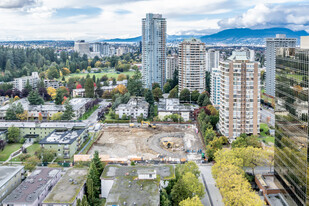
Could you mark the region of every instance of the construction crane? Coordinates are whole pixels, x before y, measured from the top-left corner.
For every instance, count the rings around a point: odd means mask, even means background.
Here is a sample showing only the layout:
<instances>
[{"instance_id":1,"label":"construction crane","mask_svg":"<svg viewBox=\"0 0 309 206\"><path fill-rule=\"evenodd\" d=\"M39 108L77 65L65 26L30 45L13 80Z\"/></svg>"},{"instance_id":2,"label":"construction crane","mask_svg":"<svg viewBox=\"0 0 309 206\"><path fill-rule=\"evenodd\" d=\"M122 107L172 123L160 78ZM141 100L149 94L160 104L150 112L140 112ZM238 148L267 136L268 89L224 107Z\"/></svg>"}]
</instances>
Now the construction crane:
<instances>
[{"instance_id":1,"label":"construction crane","mask_svg":"<svg viewBox=\"0 0 309 206\"><path fill-rule=\"evenodd\" d=\"M141 121L141 125L143 126L143 124L147 124L149 128L150 127L154 129L156 129L156 125L152 124L149 122L145 121Z\"/></svg>"}]
</instances>

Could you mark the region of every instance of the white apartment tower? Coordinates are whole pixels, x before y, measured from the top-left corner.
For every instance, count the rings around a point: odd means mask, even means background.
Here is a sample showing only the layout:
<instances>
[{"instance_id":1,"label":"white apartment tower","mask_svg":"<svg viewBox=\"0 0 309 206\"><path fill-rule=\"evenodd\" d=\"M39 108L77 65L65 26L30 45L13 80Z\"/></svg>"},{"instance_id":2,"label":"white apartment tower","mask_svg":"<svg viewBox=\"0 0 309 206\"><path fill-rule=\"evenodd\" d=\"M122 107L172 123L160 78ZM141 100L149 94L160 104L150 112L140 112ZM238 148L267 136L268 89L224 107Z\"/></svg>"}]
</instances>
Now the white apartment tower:
<instances>
[{"instance_id":1,"label":"white apartment tower","mask_svg":"<svg viewBox=\"0 0 309 206\"><path fill-rule=\"evenodd\" d=\"M178 70L178 56L174 55L175 56L168 56L166 59L166 79L173 79L173 77L175 70Z\"/></svg>"},{"instance_id":2,"label":"white apartment tower","mask_svg":"<svg viewBox=\"0 0 309 206\"><path fill-rule=\"evenodd\" d=\"M166 71L166 19L162 18L162 14L156 14L148 13L145 18L142 19L142 77L143 83L145 88L152 89L152 83L159 83L162 89L166 79L165 69Z\"/></svg>"},{"instance_id":3,"label":"white apartment tower","mask_svg":"<svg viewBox=\"0 0 309 206\"><path fill-rule=\"evenodd\" d=\"M296 46L296 38L286 38L286 34L278 34L277 33L276 38L266 38L266 58L265 56L266 62L266 93L271 96L275 97L275 79L276 59L276 48L282 47L295 48Z\"/></svg>"},{"instance_id":4,"label":"white apartment tower","mask_svg":"<svg viewBox=\"0 0 309 206\"><path fill-rule=\"evenodd\" d=\"M213 49L209 49L206 53L206 71L210 72L211 73L213 68L218 68L219 66L219 60L220 56L219 51L217 51Z\"/></svg>"},{"instance_id":5,"label":"white apartment tower","mask_svg":"<svg viewBox=\"0 0 309 206\"><path fill-rule=\"evenodd\" d=\"M221 133L232 141L242 133L257 135L260 129L260 79L259 62L250 62L245 52L233 52L232 56L228 58L228 61L220 62L221 78L221 85L219 117L219 128Z\"/></svg>"},{"instance_id":6,"label":"white apartment tower","mask_svg":"<svg viewBox=\"0 0 309 206\"><path fill-rule=\"evenodd\" d=\"M13 88L22 91L22 89L24 89L27 83L28 80L30 85L33 89L36 89L37 87L38 82L39 84L40 78L38 72L32 72L32 75L30 76L26 76L18 78L14 78L13 84Z\"/></svg>"},{"instance_id":7,"label":"white apartment tower","mask_svg":"<svg viewBox=\"0 0 309 206\"><path fill-rule=\"evenodd\" d=\"M189 40L184 40L179 46L179 92L186 88L190 90L191 92L195 90L201 92L205 91L205 59L206 55L205 44L199 40L194 38Z\"/></svg>"},{"instance_id":8,"label":"white apartment tower","mask_svg":"<svg viewBox=\"0 0 309 206\"><path fill-rule=\"evenodd\" d=\"M220 101L221 83L221 70L218 68L212 68L210 83L210 100L211 102L215 107L220 105Z\"/></svg>"},{"instance_id":9,"label":"white apartment tower","mask_svg":"<svg viewBox=\"0 0 309 206\"><path fill-rule=\"evenodd\" d=\"M78 52L81 55L79 56L83 56L85 53L88 57L90 54L90 45L87 41L86 43L85 40L77 40L79 41L75 41L74 44L74 51Z\"/></svg>"}]
</instances>

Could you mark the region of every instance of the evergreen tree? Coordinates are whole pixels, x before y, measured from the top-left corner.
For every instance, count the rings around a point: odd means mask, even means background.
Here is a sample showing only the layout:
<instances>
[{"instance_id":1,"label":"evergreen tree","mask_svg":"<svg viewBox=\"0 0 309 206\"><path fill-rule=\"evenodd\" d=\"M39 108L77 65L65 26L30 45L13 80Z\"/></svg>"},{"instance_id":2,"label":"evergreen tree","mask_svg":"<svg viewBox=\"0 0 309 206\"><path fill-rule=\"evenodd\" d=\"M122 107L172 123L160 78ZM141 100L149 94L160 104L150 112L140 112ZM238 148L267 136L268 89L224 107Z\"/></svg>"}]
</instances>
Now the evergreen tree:
<instances>
[{"instance_id":1,"label":"evergreen tree","mask_svg":"<svg viewBox=\"0 0 309 206\"><path fill-rule=\"evenodd\" d=\"M76 206L82 206L81 200L79 199L77 199L77 203Z\"/></svg>"},{"instance_id":2,"label":"evergreen tree","mask_svg":"<svg viewBox=\"0 0 309 206\"><path fill-rule=\"evenodd\" d=\"M151 90L148 89L145 95L145 100L151 105L155 104L154 103L154 98L152 93Z\"/></svg>"},{"instance_id":3,"label":"evergreen tree","mask_svg":"<svg viewBox=\"0 0 309 206\"><path fill-rule=\"evenodd\" d=\"M99 176L102 174L104 167L101 161L99 156L99 152L97 151L95 151L94 156L92 160L95 165L98 172Z\"/></svg>"},{"instance_id":4,"label":"evergreen tree","mask_svg":"<svg viewBox=\"0 0 309 206\"><path fill-rule=\"evenodd\" d=\"M95 194L93 180L90 178L88 178L86 184L87 188L87 192L88 202L91 204L89 205L94 205L95 199L95 197L94 192Z\"/></svg>"},{"instance_id":5,"label":"evergreen tree","mask_svg":"<svg viewBox=\"0 0 309 206\"><path fill-rule=\"evenodd\" d=\"M42 78L39 82L38 87L37 85L38 89L45 88L45 84L43 79Z\"/></svg>"},{"instance_id":6,"label":"evergreen tree","mask_svg":"<svg viewBox=\"0 0 309 206\"><path fill-rule=\"evenodd\" d=\"M87 78L85 84L85 88L84 86L85 90L85 94L86 98L94 98L94 83L92 79L91 78Z\"/></svg>"},{"instance_id":7,"label":"evergreen tree","mask_svg":"<svg viewBox=\"0 0 309 206\"><path fill-rule=\"evenodd\" d=\"M89 206L89 204L88 204L86 195L84 195L82 199L82 201L81 205L84 206Z\"/></svg>"},{"instance_id":8,"label":"evergreen tree","mask_svg":"<svg viewBox=\"0 0 309 206\"><path fill-rule=\"evenodd\" d=\"M29 82L29 81L28 79L24 88L28 90L28 91L32 91L32 87Z\"/></svg>"},{"instance_id":9,"label":"evergreen tree","mask_svg":"<svg viewBox=\"0 0 309 206\"><path fill-rule=\"evenodd\" d=\"M191 96L189 89L186 88L184 89L180 92L180 96L179 97L181 101L188 102L190 101L190 94Z\"/></svg>"},{"instance_id":10,"label":"evergreen tree","mask_svg":"<svg viewBox=\"0 0 309 206\"><path fill-rule=\"evenodd\" d=\"M37 90L32 90L28 96L28 100L31 106L32 105L39 105L44 104L44 100L43 99L39 94Z\"/></svg>"},{"instance_id":11,"label":"evergreen tree","mask_svg":"<svg viewBox=\"0 0 309 206\"><path fill-rule=\"evenodd\" d=\"M93 82L96 82L96 76L94 75L92 76Z\"/></svg>"},{"instance_id":12,"label":"evergreen tree","mask_svg":"<svg viewBox=\"0 0 309 206\"><path fill-rule=\"evenodd\" d=\"M101 83L99 78L97 78L97 80L96 87L97 85L96 93L98 98L101 98L103 94L103 91L101 87L102 87Z\"/></svg>"},{"instance_id":13,"label":"evergreen tree","mask_svg":"<svg viewBox=\"0 0 309 206\"><path fill-rule=\"evenodd\" d=\"M95 162L91 162L89 170L88 179L92 179L93 183L94 196L97 197L99 197L100 189L100 184L101 184L100 180L100 176L94 163Z\"/></svg>"},{"instance_id":14,"label":"evergreen tree","mask_svg":"<svg viewBox=\"0 0 309 206\"><path fill-rule=\"evenodd\" d=\"M72 120L73 116L74 118L75 116L72 105L70 104L68 100L65 102L65 110L61 118L63 120Z\"/></svg>"},{"instance_id":15,"label":"evergreen tree","mask_svg":"<svg viewBox=\"0 0 309 206\"><path fill-rule=\"evenodd\" d=\"M64 98L62 91L61 93L61 90L57 90L55 101L56 106L57 105L61 105L63 101L63 97Z\"/></svg>"}]
</instances>

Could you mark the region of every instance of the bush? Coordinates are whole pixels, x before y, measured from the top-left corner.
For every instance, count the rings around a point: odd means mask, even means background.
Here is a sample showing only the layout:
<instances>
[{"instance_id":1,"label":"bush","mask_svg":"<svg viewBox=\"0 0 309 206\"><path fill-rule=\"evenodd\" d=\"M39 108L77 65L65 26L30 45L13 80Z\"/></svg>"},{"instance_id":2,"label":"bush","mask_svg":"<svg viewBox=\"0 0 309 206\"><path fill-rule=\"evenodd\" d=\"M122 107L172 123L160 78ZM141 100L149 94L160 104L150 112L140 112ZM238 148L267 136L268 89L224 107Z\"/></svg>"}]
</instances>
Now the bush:
<instances>
[{"instance_id":1,"label":"bush","mask_svg":"<svg viewBox=\"0 0 309 206\"><path fill-rule=\"evenodd\" d=\"M106 123L128 123L131 121L129 120L115 120L107 119L103 122Z\"/></svg>"},{"instance_id":2,"label":"bush","mask_svg":"<svg viewBox=\"0 0 309 206\"><path fill-rule=\"evenodd\" d=\"M21 138L19 142L19 143L24 144L26 140L25 138Z\"/></svg>"}]
</instances>

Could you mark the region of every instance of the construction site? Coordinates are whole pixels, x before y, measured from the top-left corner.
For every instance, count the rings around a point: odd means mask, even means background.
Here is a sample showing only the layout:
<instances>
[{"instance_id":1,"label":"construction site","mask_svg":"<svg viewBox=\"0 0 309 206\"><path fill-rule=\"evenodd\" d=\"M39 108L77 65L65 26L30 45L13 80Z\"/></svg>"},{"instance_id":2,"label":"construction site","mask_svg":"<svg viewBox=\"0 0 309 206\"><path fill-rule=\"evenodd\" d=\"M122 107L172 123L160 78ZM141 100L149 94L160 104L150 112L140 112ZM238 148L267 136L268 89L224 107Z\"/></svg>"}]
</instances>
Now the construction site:
<instances>
[{"instance_id":1,"label":"construction site","mask_svg":"<svg viewBox=\"0 0 309 206\"><path fill-rule=\"evenodd\" d=\"M139 160L156 160L177 161L196 160L200 160L203 148L203 144L197 133L194 125L153 125L148 123L139 125L135 124L117 126L107 125L103 127L99 138L92 146L88 153L90 155L94 154L95 151L99 151L100 156L104 159Z\"/></svg>"}]
</instances>

